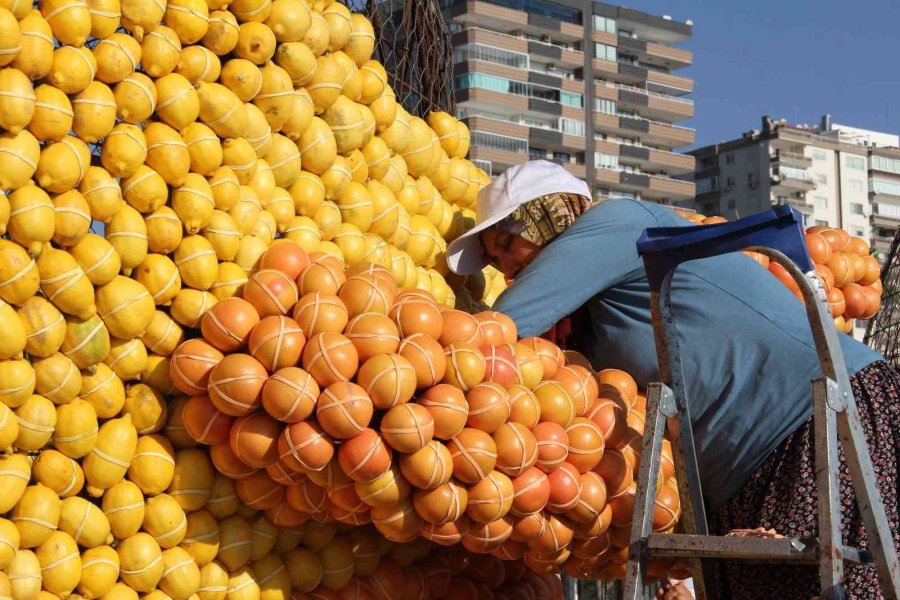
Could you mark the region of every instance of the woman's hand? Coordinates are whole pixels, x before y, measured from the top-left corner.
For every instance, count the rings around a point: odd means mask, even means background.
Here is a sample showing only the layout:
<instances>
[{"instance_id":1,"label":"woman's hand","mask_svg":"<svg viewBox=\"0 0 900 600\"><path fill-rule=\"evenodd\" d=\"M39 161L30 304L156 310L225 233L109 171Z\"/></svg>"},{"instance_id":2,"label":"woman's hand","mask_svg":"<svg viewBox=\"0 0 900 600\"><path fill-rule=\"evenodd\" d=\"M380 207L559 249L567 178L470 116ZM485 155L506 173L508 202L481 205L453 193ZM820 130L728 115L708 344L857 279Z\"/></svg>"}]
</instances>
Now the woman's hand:
<instances>
[{"instance_id":1,"label":"woman's hand","mask_svg":"<svg viewBox=\"0 0 900 600\"><path fill-rule=\"evenodd\" d=\"M694 596L683 583L683 582L675 580L669 580L664 586L657 591L656 596L657 600L694 600Z\"/></svg>"}]
</instances>

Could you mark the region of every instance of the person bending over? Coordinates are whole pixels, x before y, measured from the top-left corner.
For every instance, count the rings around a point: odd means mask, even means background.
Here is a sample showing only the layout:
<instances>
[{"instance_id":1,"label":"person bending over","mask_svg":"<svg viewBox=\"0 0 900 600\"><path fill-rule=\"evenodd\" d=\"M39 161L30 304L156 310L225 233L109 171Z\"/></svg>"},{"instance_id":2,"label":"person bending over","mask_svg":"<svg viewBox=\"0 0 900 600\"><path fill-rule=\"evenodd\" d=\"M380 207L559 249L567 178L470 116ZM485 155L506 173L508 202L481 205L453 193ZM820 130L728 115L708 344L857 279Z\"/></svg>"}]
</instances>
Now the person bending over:
<instances>
[{"instance_id":1,"label":"person bending over","mask_svg":"<svg viewBox=\"0 0 900 600\"><path fill-rule=\"evenodd\" d=\"M804 307L775 277L747 256L737 253L681 264L673 278L672 295L701 478L711 531L721 534L737 529L770 528L785 536L817 535L817 509L810 380L819 376L820 369ZM532 161L511 168L478 193L476 226L449 246L447 258L451 271L471 275L490 263L514 281L492 307L514 319L521 337L541 335L570 314L578 312L571 348L585 355L596 370L614 368L629 372L642 388L659 377L651 317L649 283L635 243L646 228L692 225L662 205L627 199L611 199L592 207L588 186L552 162ZM879 354L844 334L839 336L895 543L900 531L897 502L900 417L900 376ZM767 565L732 565L721 568L719 588L726 597L751 600L809 598L819 592L815 567ZM842 526L845 544L868 547L842 452L841 456ZM881 598L874 566L847 566L845 585L850 598Z\"/></svg>"}]
</instances>

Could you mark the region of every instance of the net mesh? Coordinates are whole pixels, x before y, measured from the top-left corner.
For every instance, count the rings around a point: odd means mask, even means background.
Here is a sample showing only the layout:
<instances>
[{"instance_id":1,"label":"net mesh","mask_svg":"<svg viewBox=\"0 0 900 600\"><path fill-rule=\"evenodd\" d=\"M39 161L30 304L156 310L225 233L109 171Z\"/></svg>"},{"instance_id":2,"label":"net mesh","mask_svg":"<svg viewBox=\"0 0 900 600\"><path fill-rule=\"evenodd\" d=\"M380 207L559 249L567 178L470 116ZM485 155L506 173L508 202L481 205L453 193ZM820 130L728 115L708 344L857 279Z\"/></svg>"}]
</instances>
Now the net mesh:
<instances>
[{"instance_id":1,"label":"net mesh","mask_svg":"<svg viewBox=\"0 0 900 600\"><path fill-rule=\"evenodd\" d=\"M864 339L865 343L883 355L885 359L895 366L900 367L900 231L893 241L882 267L881 276L883 291L880 308L877 314L869 321Z\"/></svg>"},{"instance_id":2,"label":"net mesh","mask_svg":"<svg viewBox=\"0 0 900 600\"><path fill-rule=\"evenodd\" d=\"M365 13L373 25L376 37L375 58L383 64L389 76L389 81L401 105L411 114L423 118L430 112L443 111L455 114L455 104L453 90L452 40L441 11L436 0L340 0L351 10Z\"/></svg>"}]
</instances>

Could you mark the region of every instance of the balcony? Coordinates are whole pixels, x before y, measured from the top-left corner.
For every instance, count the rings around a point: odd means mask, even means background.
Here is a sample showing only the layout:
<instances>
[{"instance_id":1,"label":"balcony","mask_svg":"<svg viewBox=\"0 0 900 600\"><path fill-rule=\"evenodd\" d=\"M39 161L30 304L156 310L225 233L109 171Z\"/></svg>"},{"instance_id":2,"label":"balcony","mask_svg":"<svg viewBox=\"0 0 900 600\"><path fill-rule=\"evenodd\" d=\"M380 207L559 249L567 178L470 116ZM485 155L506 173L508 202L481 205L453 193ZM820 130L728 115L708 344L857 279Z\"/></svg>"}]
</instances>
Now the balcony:
<instances>
[{"instance_id":1,"label":"balcony","mask_svg":"<svg viewBox=\"0 0 900 600\"><path fill-rule=\"evenodd\" d=\"M528 139L528 126L521 123L473 114L462 117L463 121L471 131L482 131L514 138Z\"/></svg>"},{"instance_id":2,"label":"balcony","mask_svg":"<svg viewBox=\"0 0 900 600\"><path fill-rule=\"evenodd\" d=\"M781 135L769 139L769 144L770 148L779 151L786 151L797 154L803 154L806 146L806 142L790 139Z\"/></svg>"},{"instance_id":3,"label":"balcony","mask_svg":"<svg viewBox=\"0 0 900 600\"><path fill-rule=\"evenodd\" d=\"M634 115L609 115L601 113L594 113L594 125L597 130L604 133L626 137L638 138L644 144L665 148L668 150L693 144L695 140L695 130L691 128L653 120Z\"/></svg>"},{"instance_id":4,"label":"balcony","mask_svg":"<svg viewBox=\"0 0 900 600\"><path fill-rule=\"evenodd\" d=\"M470 63L457 63L455 67L456 76L454 81L457 105L461 107L480 107L491 106L491 112L510 113L522 113L531 112L545 116L562 117L579 120L584 118L583 101L584 94L530 82L511 80L484 72L472 72L467 70Z\"/></svg>"},{"instance_id":5,"label":"balcony","mask_svg":"<svg viewBox=\"0 0 900 600\"><path fill-rule=\"evenodd\" d=\"M467 27L467 28L454 34L452 38L454 48L467 44L477 44L488 45L510 51L529 54L529 45L526 39L481 28L475 27ZM560 51L561 49L555 48Z\"/></svg>"},{"instance_id":6,"label":"balcony","mask_svg":"<svg viewBox=\"0 0 900 600\"><path fill-rule=\"evenodd\" d=\"M683 175L694 172L695 162L694 158L688 155L656 149L640 145L614 143L618 148L619 163L639 164L642 170L662 171L674 175ZM606 143L612 140L605 140Z\"/></svg>"},{"instance_id":7,"label":"balcony","mask_svg":"<svg viewBox=\"0 0 900 600\"><path fill-rule=\"evenodd\" d=\"M583 135L574 135L556 127L518 120L513 117L506 119L499 115L481 115L474 111L470 112L465 109L460 109L459 116L472 132L477 131L519 139L527 139L528 145L554 151L560 151L572 154L584 151L585 144Z\"/></svg>"},{"instance_id":8,"label":"balcony","mask_svg":"<svg viewBox=\"0 0 900 600\"><path fill-rule=\"evenodd\" d=\"M514 34L488 30L477 26L465 25L465 29L453 35L453 42L455 47L467 43L479 43L518 52L528 53L532 61L545 63L552 62L574 68L581 68L584 64L584 55L582 51L551 42L529 39L523 34Z\"/></svg>"},{"instance_id":9,"label":"balcony","mask_svg":"<svg viewBox=\"0 0 900 600\"><path fill-rule=\"evenodd\" d=\"M813 206L807 203L805 197L795 196L781 197L773 197L771 200L772 205L788 205L808 216L813 214Z\"/></svg>"},{"instance_id":10,"label":"balcony","mask_svg":"<svg viewBox=\"0 0 900 600\"><path fill-rule=\"evenodd\" d=\"M693 199L695 195L695 185L691 182L675 179L667 176L655 175L648 175L650 181L649 192L645 194L645 198L660 201L678 202Z\"/></svg>"},{"instance_id":11,"label":"balcony","mask_svg":"<svg viewBox=\"0 0 900 600\"><path fill-rule=\"evenodd\" d=\"M579 164L567 162L559 162L559 164L565 168L571 174L576 177L580 179L584 179L586 175L586 170L584 164Z\"/></svg>"},{"instance_id":12,"label":"balcony","mask_svg":"<svg viewBox=\"0 0 900 600\"><path fill-rule=\"evenodd\" d=\"M675 69L682 68L692 65L693 57L691 52L656 42L647 41L636 36L631 37L619 36L616 43L617 47L638 58L640 63L645 63L650 65L667 69Z\"/></svg>"},{"instance_id":13,"label":"balcony","mask_svg":"<svg viewBox=\"0 0 900 600\"><path fill-rule=\"evenodd\" d=\"M895 236L882 236L873 234L872 239L872 247L875 252L885 256L889 253L894 237Z\"/></svg>"},{"instance_id":14,"label":"balcony","mask_svg":"<svg viewBox=\"0 0 900 600\"><path fill-rule=\"evenodd\" d=\"M684 77L656 70L648 70L646 80L648 88L657 88L665 90L684 90L684 93L689 93L693 91L694 87L694 81L688 77Z\"/></svg>"},{"instance_id":15,"label":"balcony","mask_svg":"<svg viewBox=\"0 0 900 600\"><path fill-rule=\"evenodd\" d=\"M900 204L900 180L881 178L870 178L869 183L869 196L873 203L884 203L893 205Z\"/></svg>"},{"instance_id":16,"label":"balcony","mask_svg":"<svg viewBox=\"0 0 900 600\"><path fill-rule=\"evenodd\" d=\"M568 8L541 0L442 0L439 5L453 21L459 23L469 23L504 32L521 31L534 35L553 34L556 38L566 41L580 41L583 34L583 27L580 23L581 10Z\"/></svg>"},{"instance_id":17,"label":"balcony","mask_svg":"<svg viewBox=\"0 0 900 600\"><path fill-rule=\"evenodd\" d=\"M669 44L684 42L690 39L692 32L692 26L686 23L643 12L622 7L617 9L618 26L632 32L639 39L655 40Z\"/></svg>"},{"instance_id":18,"label":"balcony","mask_svg":"<svg viewBox=\"0 0 900 600\"><path fill-rule=\"evenodd\" d=\"M632 192L640 195L643 199L661 203L674 203L693 199L695 194L695 187L693 183L675 179L666 176L642 173L627 172L623 170L618 170L618 185L613 187L620 190ZM602 172L616 172L616 170L604 169L596 169L595 172L600 180L608 179L599 177Z\"/></svg>"},{"instance_id":19,"label":"balcony","mask_svg":"<svg viewBox=\"0 0 900 600\"><path fill-rule=\"evenodd\" d=\"M797 172L788 168L772 169L770 184L772 191L776 195L780 193L784 194L788 194L796 192L807 192L816 188L816 184L814 178L810 175L804 172Z\"/></svg>"},{"instance_id":20,"label":"balcony","mask_svg":"<svg viewBox=\"0 0 900 600\"><path fill-rule=\"evenodd\" d=\"M646 42L646 56L647 62L664 66L671 69L681 68L690 66L693 62L693 54L689 51L653 42Z\"/></svg>"},{"instance_id":21,"label":"balcony","mask_svg":"<svg viewBox=\"0 0 900 600\"><path fill-rule=\"evenodd\" d=\"M811 158L804 155L803 153L793 152L785 150L777 150L769 156L772 164L776 168L781 165L791 167L795 167L803 169L811 167L813 162Z\"/></svg>"},{"instance_id":22,"label":"balcony","mask_svg":"<svg viewBox=\"0 0 900 600\"><path fill-rule=\"evenodd\" d=\"M690 78L674 75L665 71L648 68L644 66L622 62L614 62L595 58L592 65L596 76L628 85L637 85L661 89L682 90L686 93L693 91L694 83Z\"/></svg>"},{"instance_id":23,"label":"balcony","mask_svg":"<svg viewBox=\"0 0 900 600\"><path fill-rule=\"evenodd\" d=\"M900 206L896 205L879 203L872 203L872 210L871 223L873 227L883 227L895 229L900 225Z\"/></svg>"},{"instance_id":24,"label":"balcony","mask_svg":"<svg viewBox=\"0 0 900 600\"><path fill-rule=\"evenodd\" d=\"M468 159L473 162L480 161L491 163L493 173L497 174L514 165L520 164L528 160L528 155L510 151L478 146L471 146Z\"/></svg>"},{"instance_id":25,"label":"balcony","mask_svg":"<svg viewBox=\"0 0 900 600\"><path fill-rule=\"evenodd\" d=\"M618 102L621 109L637 111L648 118L665 121L677 121L691 119L694 113L692 99L653 92L641 87L607 83L607 87L614 84L618 92Z\"/></svg>"}]
</instances>

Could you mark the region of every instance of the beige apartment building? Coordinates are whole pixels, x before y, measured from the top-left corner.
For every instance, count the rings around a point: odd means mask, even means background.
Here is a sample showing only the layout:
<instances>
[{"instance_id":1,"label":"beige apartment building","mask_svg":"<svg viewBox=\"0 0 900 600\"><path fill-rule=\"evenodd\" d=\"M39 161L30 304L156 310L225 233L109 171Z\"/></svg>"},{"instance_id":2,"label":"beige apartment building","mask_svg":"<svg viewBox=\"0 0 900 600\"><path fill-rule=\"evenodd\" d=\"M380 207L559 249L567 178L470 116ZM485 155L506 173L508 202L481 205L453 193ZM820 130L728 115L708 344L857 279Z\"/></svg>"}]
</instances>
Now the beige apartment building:
<instances>
[{"instance_id":1,"label":"beige apartment building","mask_svg":"<svg viewBox=\"0 0 900 600\"><path fill-rule=\"evenodd\" d=\"M705 214L736 218L764 210L774 205L789 204L802 213L806 226L825 225L841 227L852 234L868 239L877 252L886 252L900 223L900 138L894 135L834 124L827 115L815 126L798 126L763 118L761 129L749 131L738 139L697 149L690 153L696 158L696 199L683 205Z\"/></svg>"},{"instance_id":2,"label":"beige apartment building","mask_svg":"<svg viewBox=\"0 0 900 600\"><path fill-rule=\"evenodd\" d=\"M622 195L674 206L694 199L693 157L674 151L694 143L695 130L676 124L693 117L692 80L676 73L692 63L692 52L677 46L691 39L692 24L588 0L440 0L454 44L454 84L459 117L465 120L471 131L470 159L493 175L525 160L541 158L555 161L591 184L596 201Z\"/></svg>"}]
</instances>

